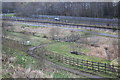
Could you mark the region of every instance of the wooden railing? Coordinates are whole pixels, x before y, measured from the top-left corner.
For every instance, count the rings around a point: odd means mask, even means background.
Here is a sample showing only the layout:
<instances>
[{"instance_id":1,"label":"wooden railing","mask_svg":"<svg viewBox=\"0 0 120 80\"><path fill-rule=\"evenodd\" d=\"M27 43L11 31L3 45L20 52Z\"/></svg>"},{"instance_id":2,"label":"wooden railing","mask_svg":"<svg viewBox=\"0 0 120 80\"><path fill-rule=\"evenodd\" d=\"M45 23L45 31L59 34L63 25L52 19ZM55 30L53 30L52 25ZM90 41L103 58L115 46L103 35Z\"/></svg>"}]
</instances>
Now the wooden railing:
<instances>
[{"instance_id":1,"label":"wooden railing","mask_svg":"<svg viewBox=\"0 0 120 80\"><path fill-rule=\"evenodd\" d=\"M86 70L86 71L88 70L94 72L101 72L107 74L111 74L119 77L120 66L112 65L104 63L89 61L90 60L77 59L72 57L68 57L60 54L48 52L45 54L45 59L51 60L50 59L56 62L67 65L71 66L79 70L82 69L82 70ZM26 52L27 51L29 46L26 46L21 43L21 42L5 38L3 38L3 45L9 47L19 50Z\"/></svg>"},{"instance_id":2,"label":"wooden railing","mask_svg":"<svg viewBox=\"0 0 120 80\"><path fill-rule=\"evenodd\" d=\"M54 60L58 62L63 64L72 66L78 69L83 69L92 71L97 72L102 72L106 74L111 74L119 76L119 74L120 66L112 65L104 63L90 61L88 60L78 59L70 57L64 56L60 54L54 53L47 53L46 55L48 58L53 60L54 62Z\"/></svg>"}]
</instances>

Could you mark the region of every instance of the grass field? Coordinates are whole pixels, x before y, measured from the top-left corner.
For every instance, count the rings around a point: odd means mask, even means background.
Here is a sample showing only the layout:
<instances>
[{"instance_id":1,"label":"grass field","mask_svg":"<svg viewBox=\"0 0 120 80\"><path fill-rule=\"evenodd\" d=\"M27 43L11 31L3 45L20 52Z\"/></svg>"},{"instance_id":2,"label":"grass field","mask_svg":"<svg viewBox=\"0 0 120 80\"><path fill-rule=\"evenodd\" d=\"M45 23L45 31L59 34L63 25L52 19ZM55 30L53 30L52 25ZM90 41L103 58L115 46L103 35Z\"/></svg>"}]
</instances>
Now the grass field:
<instances>
[{"instance_id":1,"label":"grass field","mask_svg":"<svg viewBox=\"0 0 120 80\"><path fill-rule=\"evenodd\" d=\"M53 78L87 78L85 77L80 75L76 75L66 71L61 71L63 70L56 72L53 74Z\"/></svg>"},{"instance_id":2,"label":"grass field","mask_svg":"<svg viewBox=\"0 0 120 80\"><path fill-rule=\"evenodd\" d=\"M34 69L39 69L40 65L38 60L30 56L29 56L24 52L12 49L13 48L9 48L4 46L3 49L3 55L6 55L8 59L9 60L13 58L14 58L14 61L13 61L9 63L5 62L7 63L2 63L5 64L1 66L4 68L2 68L4 72L2 74L2 78L12 78L12 75L14 75L13 72L14 74L14 70L18 68L18 66L23 69L23 68L26 69L31 67L31 69L36 70ZM12 67L10 67L11 64ZM20 74L22 74L21 72Z\"/></svg>"},{"instance_id":3,"label":"grass field","mask_svg":"<svg viewBox=\"0 0 120 80\"><path fill-rule=\"evenodd\" d=\"M47 48L48 51L56 53L61 54L65 56L72 57L79 59L88 60L96 62L107 63L111 62L110 61L100 58L91 56L81 55L70 54L71 48L70 50L70 45L74 44L75 43L61 42L56 42L58 43L50 44ZM89 51L91 51L87 48L84 47L80 48L75 49L79 52L85 53Z\"/></svg>"},{"instance_id":4,"label":"grass field","mask_svg":"<svg viewBox=\"0 0 120 80\"><path fill-rule=\"evenodd\" d=\"M114 31L110 31L100 30L90 29L86 29L82 28L84 29L80 28L76 28L74 29L79 29L87 31L91 31L100 33L104 33L114 35L118 35L118 31L112 32Z\"/></svg>"},{"instance_id":5,"label":"grass field","mask_svg":"<svg viewBox=\"0 0 120 80\"><path fill-rule=\"evenodd\" d=\"M47 50L49 52L57 54L60 54L64 56L73 58L87 60L95 62L105 63L109 63L111 62L105 59L100 58L92 56L82 55L77 55L69 53L72 51L76 51L80 53L87 53L91 51L89 47L85 46L77 47L78 46L77 43L69 42L65 42L52 40L48 39L49 37L47 36L48 38L43 38L43 35L45 34L39 33L36 34L40 34L36 36L36 35L31 34L27 33L22 34L24 33L18 32L6 31L7 37L14 40L21 42L27 43L27 41L30 41L30 45L32 45L29 47L36 46L40 46L38 45L50 43L52 42L54 44L50 44L45 47ZM10 57L15 57L14 63L12 63L16 66L20 65L21 67L25 68L29 68L30 66L35 69L37 69L41 66L40 61L38 61L32 57L28 55L24 52L16 50L13 50L9 48L6 48L4 51L6 52L4 53ZM79 77L81 76L74 75L68 72L64 71L60 71L56 72L51 74L53 74L53 78L63 78L78 77L83 78L84 76ZM59 64L65 67L76 69L78 68L70 66L69 66L63 63L61 63L53 58L51 61L53 60L54 63ZM30 27L32 32L33 28L39 29L38 28L38 26L31 26L21 25L24 27ZM84 32L77 32L83 34L83 36L90 36L88 32L87 34ZM12 14L7 14L7 16L15 16ZM3 65L4 68L9 67ZM41 30L37 32L42 32L42 30ZM17 26L17 28L20 27L22 26ZM39 52L40 56L42 55ZM66 33L64 32L63 32L64 34ZM102 75L101 72L100 75ZM8 74L7 74L8 76L10 75ZM45 29L44 31L46 31ZM103 33L102 31L101 33ZM48 60L50 60L49 58ZM97 74L96 72L95 74Z\"/></svg>"},{"instance_id":6,"label":"grass field","mask_svg":"<svg viewBox=\"0 0 120 80\"><path fill-rule=\"evenodd\" d=\"M32 46L39 46L37 45L53 42L45 38L33 36L31 35L26 35L21 33L11 32L7 32L8 36L12 39L19 40L17 41L23 42L30 41Z\"/></svg>"},{"instance_id":7,"label":"grass field","mask_svg":"<svg viewBox=\"0 0 120 80\"><path fill-rule=\"evenodd\" d=\"M3 50L3 54L9 56L9 58L14 57L15 59L13 63L11 63L9 64L17 68L17 66L20 66L22 68L27 69L31 67L33 70L37 70L41 69L42 65L41 65L40 61L28 55L24 52L12 49L13 48L4 47ZM45 77L46 76L47 78L47 76L52 75L51 78L85 78L85 76L79 75L74 74L67 71L61 70L55 70L55 72L48 72L50 71L44 72ZM11 78L13 74L14 73L8 72L6 73L5 71L3 75L2 73L2 78ZM4 64L3 67L3 69L7 70L8 68L8 64Z\"/></svg>"},{"instance_id":8,"label":"grass field","mask_svg":"<svg viewBox=\"0 0 120 80\"><path fill-rule=\"evenodd\" d=\"M25 53L21 51L16 50L16 52L14 49L6 48L5 50L10 50L6 53L9 53L9 55L11 51L11 55L9 56L15 57L14 65L15 63L15 65L19 65L25 68L31 67L30 66L30 65L35 64L37 63L35 63L37 60L30 56L29 56ZM5 52L6 52L7 51L5 51Z\"/></svg>"},{"instance_id":9,"label":"grass field","mask_svg":"<svg viewBox=\"0 0 120 80\"><path fill-rule=\"evenodd\" d=\"M4 15L9 17L16 16L14 14L6 14Z\"/></svg>"},{"instance_id":10,"label":"grass field","mask_svg":"<svg viewBox=\"0 0 120 80\"><path fill-rule=\"evenodd\" d=\"M37 46L41 44L51 43L52 42L56 42L52 44L49 44L47 47L47 49L48 51L64 55L65 56L74 57L75 58L87 60L98 62L107 63L111 62L110 61L100 58L91 56L81 55L70 54L70 51L74 50L70 47L72 46L76 46L76 43L62 42L58 42L49 40L45 38L28 35L25 35L21 33L12 32L8 32L8 36L13 39L15 39L19 41L24 41L24 42L29 40L30 42L31 40L31 45L33 46ZM82 53L86 53L90 51L90 49L85 47L80 47L82 48L77 48L73 49L75 50Z\"/></svg>"}]
</instances>

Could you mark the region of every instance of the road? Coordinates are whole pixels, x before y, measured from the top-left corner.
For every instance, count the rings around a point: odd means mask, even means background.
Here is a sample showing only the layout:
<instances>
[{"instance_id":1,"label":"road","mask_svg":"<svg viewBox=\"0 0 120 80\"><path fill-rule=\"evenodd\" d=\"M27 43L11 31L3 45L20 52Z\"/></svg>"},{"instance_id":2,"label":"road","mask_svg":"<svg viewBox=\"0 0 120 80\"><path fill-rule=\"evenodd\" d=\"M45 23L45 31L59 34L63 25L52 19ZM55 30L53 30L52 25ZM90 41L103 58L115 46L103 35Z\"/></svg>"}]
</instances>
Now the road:
<instances>
[{"instance_id":1,"label":"road","mask_svg":"<svg viewBox=\"0 0 120 80\"><path fill-rule=\"evenodd\" d=\"M103 33L91 31L81 30L83 29L77 29L69 27L61 27L58 25L54 26L49 24L50 25L36 23L26 23L28 22L24 23L26 22L19 23L15 22L15 24L22 24L32 26L36 26L40 27L38 26L43 27L53 27L58 28L58 27L62 29L70 30L75 31L85 32L95 35L104 36L116 38L120 38L120 36L116 35L109 34L107 33Z\"/></svg>"},{"instance_id":2,"label":"road","mask_svg":"<svg viewBox=\"0 0 120 80\"><path fill-rule=\"evenodd\" d=\"M87 21L87 24L91 24L91 23L95 25L107 25L108 23L112 26L117 26L118 20L119 19L114 19L100 18L94 18L84 17L80 17L66 16L60 16L46 15L33 15L33 17L42 18L52 19L56 18L60 18L60 20L66 21L70 22L68 21L73 21L74 19L74 22L79 22L79 24L82 20L83 21L86 23ZM82 23L83 23L84 22L82 22Z\"/></svg>"},{"instance_id":3,"label":"road","mask_svg":"<svg viewBox=\"0 0 120 80\"><path fill-rule=\"evenodd\" d=\"M108 25L108 22L110 26L112 26L116 27L114 26L118 27L118 19L114 19L102 18L95 18L85 17L81 17L67 16L60 16L46 15L32 15L31 18L30 17L29 20L30 19L35 18L33 19L42 20L40 19L45 20L55 21L54 18L58 18L61 20L59 21L66 22L72 22L86 24L99 25L103 25L101 26ZM22 17L16 17L16 19L20 19ZM3 14L4 17L6 14ZM28 18L25 18L25 19L29 19Z\"/></svg>"}]
</instances>

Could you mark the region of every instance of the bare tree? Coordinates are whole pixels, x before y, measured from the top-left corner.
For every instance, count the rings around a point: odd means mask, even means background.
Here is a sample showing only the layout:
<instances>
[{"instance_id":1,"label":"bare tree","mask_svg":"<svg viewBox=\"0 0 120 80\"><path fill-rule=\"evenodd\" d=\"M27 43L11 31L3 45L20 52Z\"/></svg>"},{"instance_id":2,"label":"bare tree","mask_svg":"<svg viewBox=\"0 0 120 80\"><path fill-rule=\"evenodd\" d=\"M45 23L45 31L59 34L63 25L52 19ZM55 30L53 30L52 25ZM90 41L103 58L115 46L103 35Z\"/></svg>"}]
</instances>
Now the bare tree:
<instances>
[{"instance_id":1,"label":"bare tree","mask_svg":"<svg viewBox=\"0 0 120 80\"><path fill-rule=\"evenodd\" d=\"M2 12L5 13L11 13L12 12L13 13L15 9L14 10L15 4L14 2L2 2Z\"/></svg>"},{"instance_id":2,"label":"bare tree","mask_svg":"<svg viewBox=\"0 0 120 80\"><path fill-rule=\"evenodd\" d=\"M3 12L8 12L9 9L11 13L12 12L16 12L17 15L26 16L32 16L33 14L42 15L57 15L72 16L87 17L102 17L113 18L118 16L118 5L119 5L118 3L110 2L91 2L93 3L87 2L53 2L55 3L51 2L42 2L38 3L34 2L30 3L32 2L17 2L13 3L3 3Z\"/></svg>"}]
</instances>

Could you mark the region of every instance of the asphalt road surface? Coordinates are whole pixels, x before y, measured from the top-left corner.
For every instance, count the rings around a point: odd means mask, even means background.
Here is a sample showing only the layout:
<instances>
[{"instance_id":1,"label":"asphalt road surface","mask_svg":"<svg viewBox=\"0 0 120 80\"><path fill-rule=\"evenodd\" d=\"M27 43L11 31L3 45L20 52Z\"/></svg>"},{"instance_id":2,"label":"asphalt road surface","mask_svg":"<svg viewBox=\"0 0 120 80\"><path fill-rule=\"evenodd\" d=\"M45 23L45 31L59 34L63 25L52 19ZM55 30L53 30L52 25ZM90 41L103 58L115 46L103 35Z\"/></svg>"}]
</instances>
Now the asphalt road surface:
<instances>
[{"instance_id":1,"label":"asphalt road surface","mask_svg":"<svg viewBox=\"0 0 120 80\"><path fill-rule=\"evenodd\" d=\"M81 29L69 28L71 27L67 28L69 27L64 27L54 26L50 25L52 26L48 25L50 26L46 25L41 25L33 23L14 23L17 24L22 24L32 26L36 26L40 27L38 26L43 27L54 27L59 28L57 27L64 29L75 31L87 32L94 35L104 36L116 38L120 38L120 36L116 35L109 34L107 33L103 33L91 31L81 30Z\"/></svg>"}]
</instances>

